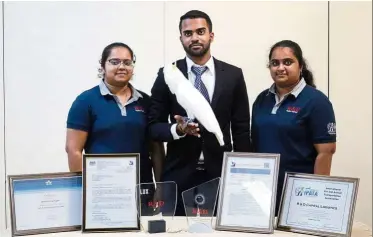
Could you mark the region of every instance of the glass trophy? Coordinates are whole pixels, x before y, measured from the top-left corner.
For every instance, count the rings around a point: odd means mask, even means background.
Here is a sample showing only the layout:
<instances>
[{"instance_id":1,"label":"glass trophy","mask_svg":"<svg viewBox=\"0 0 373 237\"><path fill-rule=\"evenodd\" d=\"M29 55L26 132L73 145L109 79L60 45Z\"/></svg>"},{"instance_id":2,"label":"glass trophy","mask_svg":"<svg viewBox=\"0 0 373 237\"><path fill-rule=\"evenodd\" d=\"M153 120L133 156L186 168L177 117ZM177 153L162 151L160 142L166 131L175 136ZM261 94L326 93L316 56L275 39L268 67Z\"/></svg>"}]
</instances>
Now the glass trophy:
<instances>
[{"instance_id":1,"label":"glass trophy","mask_svg":"<svg viewBox=\"0 0 373 237\"><path fill-rule=\"evenodd\" d=\"M148 230L148 221L163 220L164 215L165 216L173 218L175 214L177 198L177 184L171 180L166 182L146 183L140 183L137 188L137 192L140 198L139 209L138 214L139 212L141 223L146 223L146 225L142 225L142 229L147 232Z\"/></svg>"},{"instance_id":2,"label":"glass trophy","mask_svg":"<svg viewBox=\"0 0 373 237\"><path fill-rule=\"evenodd\" d=\"M182 197L184 205L186 215L188 223L188 231L194 233L204 233L213 232L212 222L215 211L216 203L218 199L218 195L220 182L220 178L214 179L182 192Z\"/></svg>"}]
</instances>

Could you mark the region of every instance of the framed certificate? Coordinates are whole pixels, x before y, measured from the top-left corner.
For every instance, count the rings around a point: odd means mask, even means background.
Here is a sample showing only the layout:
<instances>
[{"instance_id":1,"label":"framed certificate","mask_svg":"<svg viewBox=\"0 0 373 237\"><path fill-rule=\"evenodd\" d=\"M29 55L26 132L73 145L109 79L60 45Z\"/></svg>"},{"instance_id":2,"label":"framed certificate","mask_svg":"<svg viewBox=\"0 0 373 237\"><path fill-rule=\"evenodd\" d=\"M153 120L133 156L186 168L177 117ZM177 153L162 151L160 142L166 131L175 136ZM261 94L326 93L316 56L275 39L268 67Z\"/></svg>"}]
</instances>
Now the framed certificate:
<instances>
[{"instance_id":1,"label":"framed certificate","mask_svg":"<svg viewBox=\"0 0 373 237\"><path fill-rule=\"evenodd\" d=\"M274 215L276 198L277 182L280 154L252 153L246 153L226 152L224 155L221 186L219 196L216 224L216 230L238 231L264 233L274 233Z\"/></svg>"},{"instance_id":2,"label":"framed certificate","mask_svg":"<svg viewBox=\"0 0 373 237\"><path fill-rule=\"evenodd\" d=\"M286 173L278 217L277 229L294 232L323 236L333 236L346 237L351 236L352 226L359 180L358 178L337 177L308 174L290 173Z\"/></svg>"},{"instance_id":3,"label":"framed certificate","mask_svg":"<svg viewBox=\"0 0 373 237\"><path fill-rule=\"evenodd\" d=\"M131 231L140 230L139 206L140 202L139 196L136 191L140 178L140 174L139 170L140 164L139 154L125 154L83 154L83 209L82 232L108 232Z\"/></svg>"},{"instance_id":4,"label":"framed certificate","mask_svg":"<svg viewBox=\"0 0 373 237\"><path fill-rule=\"evenodd\" d=\"M25 175L9 175L8 179L10 199L11 225L12 236L19 236L26 235L79 230L81 227L81 207L82 185L82 177L81 173L69 173L62 173L29 174Z\"/></svg>"}]
</instances>

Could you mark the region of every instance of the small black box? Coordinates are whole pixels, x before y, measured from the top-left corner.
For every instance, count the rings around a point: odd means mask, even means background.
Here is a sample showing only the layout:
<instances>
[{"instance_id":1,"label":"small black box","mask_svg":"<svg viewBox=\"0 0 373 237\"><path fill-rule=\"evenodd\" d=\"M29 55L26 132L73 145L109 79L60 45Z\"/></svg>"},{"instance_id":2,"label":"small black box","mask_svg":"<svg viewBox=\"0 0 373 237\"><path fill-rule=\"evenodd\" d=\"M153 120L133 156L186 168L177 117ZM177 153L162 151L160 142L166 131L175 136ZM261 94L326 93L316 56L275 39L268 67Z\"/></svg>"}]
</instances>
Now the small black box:
<instances>
[{"instance_id":1,"label":"small black box","mask_svg":"<svg viewBox=\"0 0 373 237\"><path fill-rule=\"evenodd\" d=\"M151 233L159 233L166 232L166 224L164 220L149 220L148 223L148 232Z\"/></svg>"}]
</instances>

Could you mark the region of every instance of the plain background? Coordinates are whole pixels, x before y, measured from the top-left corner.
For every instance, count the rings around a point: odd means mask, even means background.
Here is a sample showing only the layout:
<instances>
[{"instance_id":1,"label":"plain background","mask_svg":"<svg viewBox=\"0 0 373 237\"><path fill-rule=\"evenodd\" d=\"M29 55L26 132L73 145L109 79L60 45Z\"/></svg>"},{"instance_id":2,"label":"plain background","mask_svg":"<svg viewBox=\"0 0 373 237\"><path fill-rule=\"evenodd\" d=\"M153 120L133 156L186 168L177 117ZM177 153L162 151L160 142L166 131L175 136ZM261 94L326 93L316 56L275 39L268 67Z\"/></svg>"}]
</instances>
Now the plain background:
<instances>
[{"instance_id":1,"label":"plain background","mask_svg":"<svg viewBox=\"0 0 373 237\"><path fill-rule=\"evenodd\" d=\"M9 220L8 196L6 178L10 174L20 174L68 171L67 158L64 150L66 118L71 104L78 94L98 84L98 72L100 55L104 47L112 42L119 41L129 44L135 52L137 59L133 84L149 94L159 68L165 64L186 56L179 41L178 25L180 16L192 9L204 10L212 18L215 40L212 45L212 54L217 58L241 67L244 73L251 105L258 94L273 83L266 67L269 48L279 40L290 39L299 43L315 76L317 87L331 99L336 113L338 142L332 168L332 175L361 178L355 215L355 219L371 226L372 216L372 24L372 2L329 2L300 2L185 2L5 2L2 8L0 46L0 89L0 208L0 228L4 229Z\"/></svg>"}]
</instances>

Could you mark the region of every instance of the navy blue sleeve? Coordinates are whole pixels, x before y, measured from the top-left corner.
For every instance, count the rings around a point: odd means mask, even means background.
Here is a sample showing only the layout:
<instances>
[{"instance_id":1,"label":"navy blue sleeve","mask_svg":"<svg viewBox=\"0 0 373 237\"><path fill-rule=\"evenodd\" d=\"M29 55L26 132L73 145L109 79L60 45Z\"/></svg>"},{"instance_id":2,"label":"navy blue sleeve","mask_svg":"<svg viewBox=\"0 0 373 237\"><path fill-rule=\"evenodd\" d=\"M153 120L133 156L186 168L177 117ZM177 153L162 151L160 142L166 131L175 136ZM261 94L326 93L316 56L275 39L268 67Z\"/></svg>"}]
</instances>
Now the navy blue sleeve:
<instances>
[{"instance_id":1,"label":"navy blue sleeve","mask_svg":"<svg viewBox=\"0 0 373 237\"><path fill-rule=\"evenodd\" d=\"M329 143L336 142L336 123L335 116L332 104L325 95L316 98L313 104L313 108L310 114L310 126L312 135L312 139L314 144L323 143Z\"/></svg>"},{"instance_id":2,"label":"navy blue sleeve","mask_svg":"<svg viewBox=\"0 0 373 237\"><path fill-rule=\"evenodd\" d=\"M87 99L82 96L78 96L74 102L73 103L69 111L67 121L67 128L80 130L88 132L90 130L91 126L90 106L87 100Z\"/></svg>"}]
</instances>

